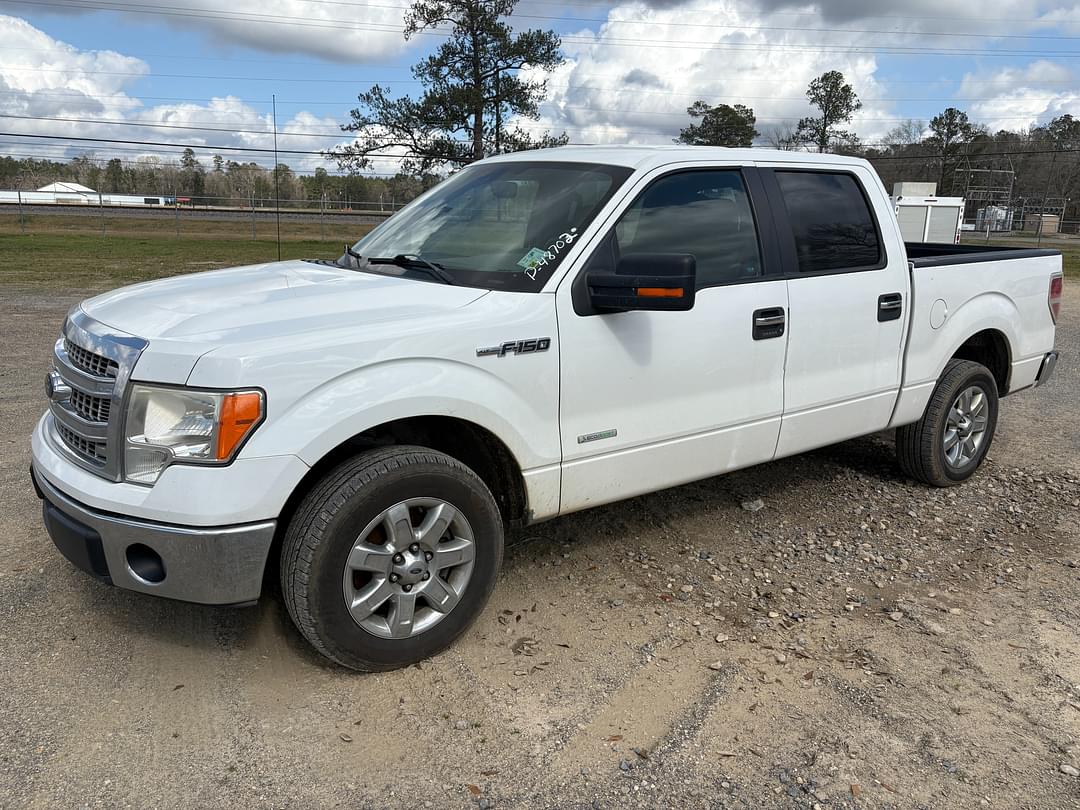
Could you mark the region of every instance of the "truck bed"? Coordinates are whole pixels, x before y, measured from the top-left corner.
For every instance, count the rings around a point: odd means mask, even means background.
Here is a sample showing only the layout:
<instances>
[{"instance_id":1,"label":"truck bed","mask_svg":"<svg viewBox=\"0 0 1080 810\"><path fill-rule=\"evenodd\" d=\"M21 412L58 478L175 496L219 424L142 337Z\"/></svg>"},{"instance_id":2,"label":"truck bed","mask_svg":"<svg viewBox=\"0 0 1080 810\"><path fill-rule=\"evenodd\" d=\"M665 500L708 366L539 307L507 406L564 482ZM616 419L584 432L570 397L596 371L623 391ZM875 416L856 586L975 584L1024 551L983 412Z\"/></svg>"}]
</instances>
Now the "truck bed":
<instances>
[{"instance_id":1,"label":"truck bed","mask_svg":"<svg viewBox=\"0 0 1080 810\"><path fill-rule=\"evenodd\" d=\"M1005 247L994 245L962 245L947 243L928 243L904 242L909 261L917 268L988 262L1007 259L1017 259L1061 255L1059 250L1021 247Z\"/></svg>"}]
</instances>

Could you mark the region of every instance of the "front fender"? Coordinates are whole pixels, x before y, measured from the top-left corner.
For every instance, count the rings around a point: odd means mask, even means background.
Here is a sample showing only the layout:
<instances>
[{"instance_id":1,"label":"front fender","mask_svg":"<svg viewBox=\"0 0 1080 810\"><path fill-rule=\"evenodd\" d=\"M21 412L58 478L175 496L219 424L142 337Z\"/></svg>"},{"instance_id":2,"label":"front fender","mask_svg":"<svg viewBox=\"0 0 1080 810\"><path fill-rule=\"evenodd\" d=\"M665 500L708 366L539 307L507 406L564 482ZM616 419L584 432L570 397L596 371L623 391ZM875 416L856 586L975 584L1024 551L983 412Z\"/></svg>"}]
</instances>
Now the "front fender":
<instances>
[{"instance_id":1,"label":"front fender","mask_svg":"<svg viewBox=\"0 0 1080 810\"><path fill-rule=\"evenodd\" d=\"M367 430L390 421L417 416L447 416L466 420L490 431L506 445L523 470L559 463L556 390L545 386L523 388L496 374L459 361L433 358L412 358L384 361L345 373L315 388L280 413L272 414L245 449L245 455L275 455L288 452L313 465L343 442Z\"/></svg>"}]
</instances>

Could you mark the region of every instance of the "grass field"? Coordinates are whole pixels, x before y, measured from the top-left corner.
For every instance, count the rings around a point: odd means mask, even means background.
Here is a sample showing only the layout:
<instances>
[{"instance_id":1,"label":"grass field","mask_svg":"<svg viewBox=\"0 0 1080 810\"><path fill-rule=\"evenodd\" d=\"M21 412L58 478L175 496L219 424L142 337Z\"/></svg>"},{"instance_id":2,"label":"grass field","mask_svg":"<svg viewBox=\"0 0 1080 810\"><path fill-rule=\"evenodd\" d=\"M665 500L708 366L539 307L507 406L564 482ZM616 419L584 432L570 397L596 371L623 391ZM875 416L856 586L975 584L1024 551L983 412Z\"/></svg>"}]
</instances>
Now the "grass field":
<instances>
[{"instance_id":1,"label":"grass field","mask_svg":"<svg viewBox=\"0 0 1080 810\"><path fill-rule=\"evenodd\" d=\"M257 240L251 240L250 222L189 221L178 239L171 223L117 218L112 230L107 219L104 238L91 218L40 217L32 225L32 232L22 236L9 218L0 229L0 287L61 289L97 291L149 279L232 266L277 260L278 251L272 223L258 223ZM282 234L281 258L335 258L341 254L343 243L355 241L374 226L352 224L326 228L327 237L323 239L320 223L291 222ZM1080 277L1080 240L1064 237L1043 240L1042 247L1061 250L1067 276ZM1022 237L993 238L989 244L1016 247L1036 247L1035 240ZM983 238L964 240L973 244L987 244Z\"/></svg>"},{"instance_id":2,"label":"grass field","mask_svg":"<svg viewBox=\"0 0 1080 810\"><path fill-rule=\"evenodd\" d=\"M169 238L164 236L131 237L49 233L23 236L0 234L0 287L93 290L103 290L139 281L224 267L273 261L278 257L276 241L263 239L257 241L212 237ZM331 240L305 239L282 240L281 258L335 258L341 254L345 238ZM358 238L369 226L359 226Z\"/></svg>"}]
</instances>

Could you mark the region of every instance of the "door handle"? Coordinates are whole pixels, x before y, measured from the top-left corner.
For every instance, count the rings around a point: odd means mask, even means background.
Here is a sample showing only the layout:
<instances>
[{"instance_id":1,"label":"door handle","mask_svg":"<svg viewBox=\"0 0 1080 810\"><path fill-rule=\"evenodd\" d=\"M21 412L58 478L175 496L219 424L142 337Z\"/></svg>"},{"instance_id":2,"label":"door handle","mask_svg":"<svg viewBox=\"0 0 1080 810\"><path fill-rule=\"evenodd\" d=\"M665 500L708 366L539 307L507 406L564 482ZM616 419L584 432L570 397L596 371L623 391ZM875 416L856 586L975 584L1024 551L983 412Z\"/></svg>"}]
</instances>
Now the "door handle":
<instances>
[{"instance_id":1,"label":"door handle","mask_svg":"<svg viewBox=\"0 0 1080 810\"><path fill-rule=\"evenodd\" d=\"M901 293L890 293L881 295L878 299L877 320L880 322L885 322L900 319L903 308L903 297Z\"/></svg>"},{"instance_id":2,"label":"door handle","mask_svg":"<svg viewBox=\"0 0 1080 810\"><path fill-rule=\"evenodd\" d=\"M775 307L756 310L753 314L752 325L752 335L754 340L760 340L776 338L784 335L786 322L786 314L783 307Z\"/></svg>"}]
</instances>

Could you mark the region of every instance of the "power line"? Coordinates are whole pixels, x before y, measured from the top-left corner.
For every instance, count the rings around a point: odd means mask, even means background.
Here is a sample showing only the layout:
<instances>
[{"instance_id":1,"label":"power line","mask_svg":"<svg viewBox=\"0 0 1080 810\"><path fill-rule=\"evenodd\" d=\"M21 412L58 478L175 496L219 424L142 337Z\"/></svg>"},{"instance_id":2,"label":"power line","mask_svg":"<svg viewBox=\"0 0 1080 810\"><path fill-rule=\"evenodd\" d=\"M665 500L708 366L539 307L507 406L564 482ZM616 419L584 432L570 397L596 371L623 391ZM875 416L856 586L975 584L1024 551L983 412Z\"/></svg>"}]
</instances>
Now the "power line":
<instances>
[{"instance_id":1,"label":"power line","mask_svg":"<svg viewBox=\"0 0 1080 810\"><path fill-rule=\"evenodd\" d=\"M913 46L850 46L841 48L833 46L754 43L733 43L719 44L707 41L662 42L648 39L632 39L605 37L603 45L618 47L639 47L682 48L694 46L701 50L717 50L733 52L750 52L773 51L827 53L880 53L896 55L978 56L1001 57L1026 56L1044 58L1080 58L1080 52L1074 51L988 50L984 49L932 48ZM342 29L388 33L397 32L398 28L376 23L357 24L353 21L322 18L318 21L294 16L244 12L203 12L181 11L174 8L144 4L109 3L105 0L68 0L9 0L15 3L37 7L75 8L216 20L278 24L303 27ZM567 35L562 37L562 41L596 45L597 40L591 37ZM424 30L416 34L446 37L448 32L436 30Z\"/></svg>"},{"instance_id":2,"label":"power line","mask_svg":"<svg viewBox=\"0 0 1080 810\"><path fill-rule=\"evenodd\" d=\"M172 148L187 148L219 152L224 151L243 151L255 153L273 153L274 149L245 148L217 145L195 144L177 144L165 142L50 135L0 132L0 137L12 137L132 145L166 146ZM1080 147L1055 149L1026 149L991 152L981 152L957 155L956 157L981 158L1020 155L1025 156L1049 154L1067 154L1080 153ZM932 159L935 155L913 156L904 156L875 156L866 158L870 160L893 160ZM329 152L296 150L278 150L282 153L318 156L336 156ZM866 143L862 147L885 146L890 148L922 145L918 143L902 144ZM369 156L399 159L402 155L379 153L370 153ZM585 146L594 144L567 144L571 146ZM765 149L770 148L759 146L750 148Z\"/></svg>"}]
</instances>

